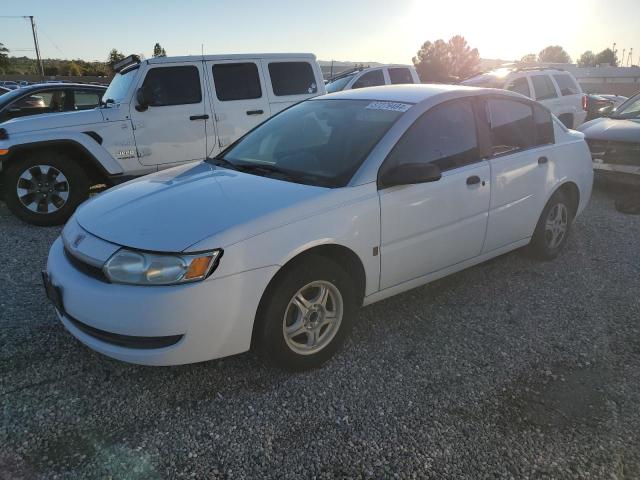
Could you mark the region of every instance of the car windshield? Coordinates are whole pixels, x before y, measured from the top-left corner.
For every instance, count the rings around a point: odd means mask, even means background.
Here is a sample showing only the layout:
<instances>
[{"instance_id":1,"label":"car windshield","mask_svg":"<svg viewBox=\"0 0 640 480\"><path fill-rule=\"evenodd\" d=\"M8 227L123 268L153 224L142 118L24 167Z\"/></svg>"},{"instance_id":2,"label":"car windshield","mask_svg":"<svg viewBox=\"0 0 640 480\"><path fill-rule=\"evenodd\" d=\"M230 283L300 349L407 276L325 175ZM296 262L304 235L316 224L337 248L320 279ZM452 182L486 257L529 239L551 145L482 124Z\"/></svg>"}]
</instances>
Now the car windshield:
<instances>
[{"instance_id":1,"label":"car windshield","mask_svg":"<svg viewBox=\"0 0 640 480\"><path fill-rule=\"evenodd\" d=\"M118 103L122 102L125 98L129 90L130 86L136 77L138 71L138 67L133 67L135 68L128 69L121 73L116 74L102 97L102 101L105 103L109 102Z\"/></svg>"},{"instance_id":2,"label":"car windshield","mask_svg":"<svg viewBox=\"0 0 640 480\"><path fill-rule=\"evenodd\" d=\"M627 119L640 117L640 94L637 94L629 99L620 106L611 117L612 118Z\"/></svg>"},{"instance_id":3,"label":"car windshield","mask_svg":"<svg viewBox=\"0 0 640 480\"><path fill-rule=\"evenodd\" d=\"M327 93L332 93L343 90L349 81L354 77L355 73L337 79L331 82L326 85L326 89Z\"/></svg>"},{"instance_id":4,"label":"car windshield","mask_svg":"<svg viewBox=\"0 0 640 480\"><path fill-rule=\"evenodd\" d=\"M346 185L372 149L393 124L411 104L365 100L331 100L327 99L302 102L282 112L252 131L221 155L212 160L230 168L289 181L327 187L338 187Z\"/></svg>"}]
</instances>

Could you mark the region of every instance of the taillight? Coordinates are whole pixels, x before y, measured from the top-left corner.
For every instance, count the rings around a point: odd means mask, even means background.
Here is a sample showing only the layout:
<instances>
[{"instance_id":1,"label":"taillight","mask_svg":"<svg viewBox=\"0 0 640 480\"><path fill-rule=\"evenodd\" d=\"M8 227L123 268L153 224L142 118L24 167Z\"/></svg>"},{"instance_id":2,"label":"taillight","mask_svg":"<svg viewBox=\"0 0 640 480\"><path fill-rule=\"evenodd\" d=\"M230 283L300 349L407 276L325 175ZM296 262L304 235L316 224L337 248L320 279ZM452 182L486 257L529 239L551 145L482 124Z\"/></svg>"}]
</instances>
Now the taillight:
<instances>
[{"instance_id":1,"label":"taillight","mask_svg":"<svg viewBox=\"0 0 640 480\"><path fill-rule=\"evenodd\" d=\"M583 110L587 111L588 109L588 100L587 95L583 95L582 100L582 106Z\"/></svg>"}]
</instances>

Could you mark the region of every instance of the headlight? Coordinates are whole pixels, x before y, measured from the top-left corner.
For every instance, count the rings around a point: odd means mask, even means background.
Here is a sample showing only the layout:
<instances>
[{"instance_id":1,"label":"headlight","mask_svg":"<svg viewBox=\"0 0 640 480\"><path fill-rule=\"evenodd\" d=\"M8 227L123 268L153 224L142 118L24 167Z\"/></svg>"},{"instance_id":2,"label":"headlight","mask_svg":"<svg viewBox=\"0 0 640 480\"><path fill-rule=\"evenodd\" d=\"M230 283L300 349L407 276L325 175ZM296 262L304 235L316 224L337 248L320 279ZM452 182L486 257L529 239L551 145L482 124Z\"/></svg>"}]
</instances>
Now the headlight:
<instances>
[{"instance_id":1,"label":"headlight","mask_svg":"<svg viewBox=\"0 0 640 480\"><path fill-rule=\"evenodd\" d=\"M119 283L141 285L166 285L191 282L204 279L214 270L223 251L219 250L195 254L158 254L122 249L113 254L103 267L103 272L112 283Z\"/></svg>"}]
</instances>

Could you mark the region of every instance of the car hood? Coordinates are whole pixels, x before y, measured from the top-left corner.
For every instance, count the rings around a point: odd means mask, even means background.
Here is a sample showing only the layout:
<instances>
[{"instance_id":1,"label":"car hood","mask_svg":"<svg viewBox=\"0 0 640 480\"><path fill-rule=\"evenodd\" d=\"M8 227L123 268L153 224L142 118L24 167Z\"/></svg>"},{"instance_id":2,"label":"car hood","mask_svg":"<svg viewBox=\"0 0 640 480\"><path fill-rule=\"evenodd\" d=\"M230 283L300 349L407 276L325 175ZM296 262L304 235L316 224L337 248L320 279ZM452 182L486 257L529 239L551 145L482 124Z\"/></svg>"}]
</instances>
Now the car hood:
<instances>
[{"instance_id":1,"label":"car hood","mask_svg":"<svg viewBox=\"0 0 640 480\"><path fill-rule=\"evenodd\" d=\"M640 142L640 120L636 119L625 119L599 118L583 124L577 129L585 134L586 139L611 141L632 142Z\"/></svg>"},{"instance_id":2,"label":"car hood","mask_svg":"<svg viewBox=\"0 0 640 480\"><path fill-rule=\"evenodd\" d=\"M9 133L18 133L42 130L47 129L71 127L81 125L86 125L103 122L103 116L99 108L96 109L77 111L36 115L17 118L2 123L2 128L6 129Z\"/></svg>"},{"instance_id":3,"label":"car hood","mask_svg":"<svg viewBox=\"0 0 640 480\"><path fill-rule=\"evenodd\" d=\"M314 199L331 194L331 189L287 182L214 166L206 162L198 162L166 170L131 181L111 189L86 202L76 211L75 218L80 226L90 233L107 241L132 248L164 252L180 252L200 241L221 233L219 247L223 247L275 227L305 217L312 212Z\"/></svg>"}]
</instances>

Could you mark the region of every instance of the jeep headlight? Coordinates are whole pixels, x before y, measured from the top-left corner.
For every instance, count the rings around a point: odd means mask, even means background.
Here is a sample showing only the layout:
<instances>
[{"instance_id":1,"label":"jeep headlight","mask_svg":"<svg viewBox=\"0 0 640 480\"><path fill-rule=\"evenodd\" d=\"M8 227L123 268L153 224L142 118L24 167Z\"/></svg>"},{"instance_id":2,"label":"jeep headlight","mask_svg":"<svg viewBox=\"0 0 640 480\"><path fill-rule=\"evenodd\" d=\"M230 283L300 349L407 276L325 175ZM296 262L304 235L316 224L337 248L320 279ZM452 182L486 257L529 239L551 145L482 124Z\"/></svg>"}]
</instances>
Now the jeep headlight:
<instances>
[{"instance_id":1,"label":"jeep headlight","mask_svg":"<svg viewBox=\"0 0 640 480\"><path fill-rule=\"evenodd\" d=\"M110 281L114 283L141 285L168 285L192 282L202 280L208 277L216 267L222 251L216 250L195 254L167 254L151 253L126 249L117 250L103 267L103 272Z\"/></svg>"}]
</instances>

